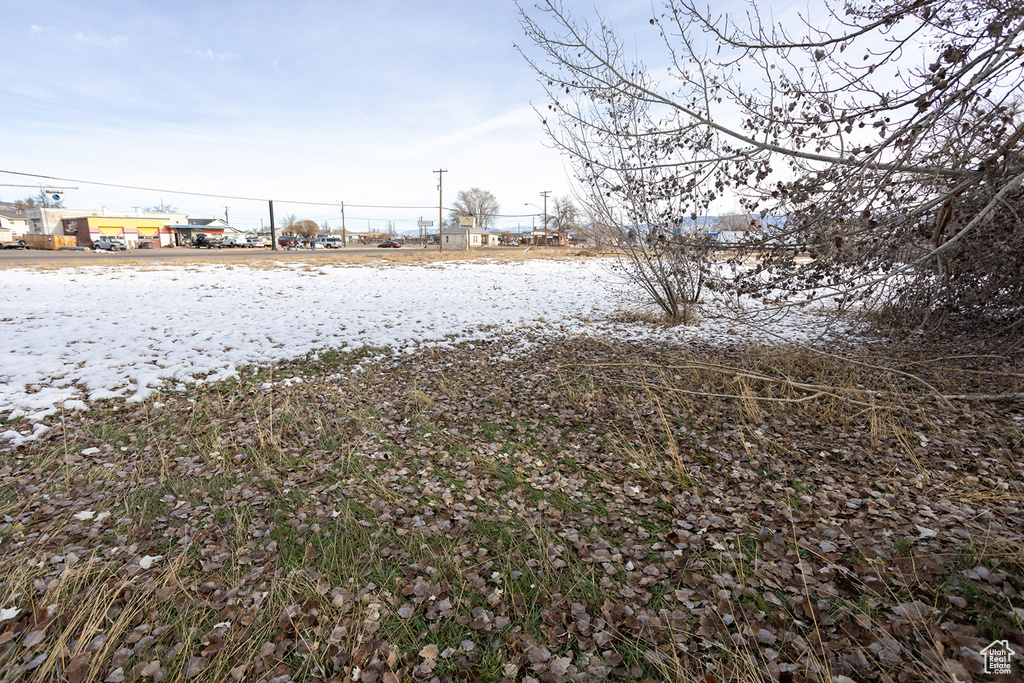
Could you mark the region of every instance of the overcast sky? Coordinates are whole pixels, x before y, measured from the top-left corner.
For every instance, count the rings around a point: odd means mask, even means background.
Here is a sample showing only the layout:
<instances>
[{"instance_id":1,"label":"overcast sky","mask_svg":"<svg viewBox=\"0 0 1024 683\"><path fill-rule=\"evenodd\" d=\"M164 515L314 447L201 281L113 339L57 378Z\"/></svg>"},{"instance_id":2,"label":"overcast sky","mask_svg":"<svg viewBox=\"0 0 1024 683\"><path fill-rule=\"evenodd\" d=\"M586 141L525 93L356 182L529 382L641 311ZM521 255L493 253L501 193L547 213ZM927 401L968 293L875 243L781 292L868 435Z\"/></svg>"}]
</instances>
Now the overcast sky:
<instances>
[{"instance_id":1,"label":"overcast sky","mask_svg":"<svg viewBox=\"0 0 1024 683\"><path fill-rule=\"evenodd\" d=\"M515 7L509 0L226 2L179 0L172 2L49 0L0 0L0 43L5 47L0 69L0 170L153 188L275 199L275 212L341 225L337 207L286 205L285 200L424 207L420 209L346 208L346 221L354 230L396 219L399 230L414 229L418 215L437 221L437 169L444 168L444 203L449 206L457 190L477 186L495 193L504 214L532 214L543 189L560 196L573 189L566 164L547 144L533 105L544 104L543 92L513 43L523 40ZM66 194L65 206L123 211L167 202L197 217L223 216L227 204L232 223L246 229L268 222L266 203L80 185ZM649 17L650 4L618 1L614 12L631 22ZM31 194L32 189L0 186L0 199L11 200ZM38 181L0 173L0 184L32 184ZM530 224L530 217L502 219L503 225Z\"/></svg>"}]
</instances>

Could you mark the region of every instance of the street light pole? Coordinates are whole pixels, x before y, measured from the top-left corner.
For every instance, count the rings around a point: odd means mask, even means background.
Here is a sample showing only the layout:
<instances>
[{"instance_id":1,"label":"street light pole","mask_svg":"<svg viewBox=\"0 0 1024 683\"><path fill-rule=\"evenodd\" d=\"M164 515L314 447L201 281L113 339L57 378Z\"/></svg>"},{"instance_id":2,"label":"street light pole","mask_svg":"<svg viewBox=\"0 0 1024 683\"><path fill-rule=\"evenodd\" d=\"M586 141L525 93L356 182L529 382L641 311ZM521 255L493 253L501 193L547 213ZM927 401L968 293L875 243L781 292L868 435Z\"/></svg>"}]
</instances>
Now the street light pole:
<instances>
[{"instance_id":1,"label":"street light pole","mask_svg":"<svg viewBox=\"0 0 1024 683\"><path fill-rule=\"evenodd\" d=\"M536 214L531 215L532 223L532 228L531 237L534 245L538 244L536 233ZM523 204L525 206L529 206L537 209L541 209L541 207L537 205L528 202ZM545 207L545 223L546 225L546 204Z\"/></svg>"},{"instance_id":2,"label":"street light pole","mask_svg":"<svg viewBox=\"0 0 1024 683\"><path fill-rule=\"evenodd\" d=\"M543 191L539 194L544 198L544 222L543 227L545 235L545 245L547 244L548 236L547 219L547 199L551 192L549 191Z\"/></svg>"}]
</instances>

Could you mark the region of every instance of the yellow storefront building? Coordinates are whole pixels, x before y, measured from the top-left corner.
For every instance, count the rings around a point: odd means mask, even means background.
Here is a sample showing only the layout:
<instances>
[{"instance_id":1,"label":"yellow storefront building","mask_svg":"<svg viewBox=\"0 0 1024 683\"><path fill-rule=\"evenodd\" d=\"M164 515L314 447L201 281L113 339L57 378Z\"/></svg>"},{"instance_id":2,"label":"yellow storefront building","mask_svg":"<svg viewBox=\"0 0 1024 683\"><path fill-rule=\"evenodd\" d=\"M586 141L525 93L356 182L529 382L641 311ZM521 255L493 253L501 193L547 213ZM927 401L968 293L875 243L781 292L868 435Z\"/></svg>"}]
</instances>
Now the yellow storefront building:
<instances>
[{"instance_id":1,"label":"yellow storefront building","mask_svg":"<svg viewBox=\"0 0 1024 683\"><path fill-rule=\"evenodd\" d=\"M174 232L165 218L87 216L62 219L64 235L76 235L78 246L92 247L93 242L103 237L116 237L122 239L128 248L154 248L174 246Z\"/></svg>"}]
</instances>

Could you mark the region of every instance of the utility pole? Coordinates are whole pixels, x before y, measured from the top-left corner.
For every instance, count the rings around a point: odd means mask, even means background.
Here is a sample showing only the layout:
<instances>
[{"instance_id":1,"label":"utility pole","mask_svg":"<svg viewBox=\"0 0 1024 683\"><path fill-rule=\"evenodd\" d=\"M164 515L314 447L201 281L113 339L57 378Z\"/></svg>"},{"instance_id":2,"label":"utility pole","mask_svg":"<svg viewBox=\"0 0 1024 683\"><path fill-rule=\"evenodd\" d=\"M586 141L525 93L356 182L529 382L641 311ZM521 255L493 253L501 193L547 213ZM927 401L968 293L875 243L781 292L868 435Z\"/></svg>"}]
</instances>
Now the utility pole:
<instances>
[{"instance_id":1,"label":"utility pole","mask_svg":"<svg viewBox=\"0 0 1024 683\"><path fill-rule=\"evenodd\" d=\"M544 221L543 225L545 240L545 246L548 242L547 213L547 202L548 196L552 193L549 191L544 191L540 193L544 200Z\"/></svg>"},{"instance_id":2,"label":"utility pole","mask_svg":"<svg viewBox=\"0 0 1024 683\"><path fill-rule=\"evenodd\" d=\"M433 171L439 174L439 182L438 186L439 194L439 219L438 223L439 227L439 251L443 251L442 245L443 221L443 177L442 173L447 172L446 168Z\"/></svg>"},{"instance_id":3,"label":"utility pole","mask_svg":"<svg viewBox=\"0 0 1024 683\"><path fill-rule=\"evenodd\" d=\"M346 230L345 217L344 202L341 202L342 233L343 248L347 246L347 234Z\"/></svg>"},{"instance_id":4,"label":"utility pole","mask_svg":"<svg viewBox=\"0 0 1024 683\"><path fill-rule=\"evenodd\" d=\"M270 226L272 245L272 250L278 250L278 245L276 235L274 215L273 200L269 200Z\"/></svg>"},{"instance_id":5,"label":"utility pole","mask_svg":"<svg viewBox=\"0 0 1024 683\"><path fill-rule=\"evenodd\" d=\"M230 226L229 216L228 211L230 207L229 206L225 206L225 223Z\"/></svg>"}]
</instances>

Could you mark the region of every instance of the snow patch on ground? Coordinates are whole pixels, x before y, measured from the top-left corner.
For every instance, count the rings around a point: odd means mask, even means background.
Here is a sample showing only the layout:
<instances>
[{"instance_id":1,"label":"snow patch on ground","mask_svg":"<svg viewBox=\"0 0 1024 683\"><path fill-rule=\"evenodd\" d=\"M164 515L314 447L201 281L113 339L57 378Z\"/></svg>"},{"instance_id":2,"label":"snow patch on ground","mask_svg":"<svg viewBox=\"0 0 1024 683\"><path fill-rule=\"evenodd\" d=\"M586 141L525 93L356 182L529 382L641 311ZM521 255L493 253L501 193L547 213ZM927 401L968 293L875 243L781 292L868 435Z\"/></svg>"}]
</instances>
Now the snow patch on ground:
<instances>
[{"instance_id":1,"label":"snow patch on ground","mask_svg":"<svg viewBox=\"0 0 1024 683\"><path fill-rule=\"evenodd\" d=\"M26 416L35 423L61 410L86 409L91 401L112 398L142 401L164 382L177 383L177 390L186 390L188 382L216 381L234 376L241 365L273 362L323 348L391 347L395 354L413 354L423 345L444 345L528 329L534 334L580 335L639 342L705 340L810 342L823 330L824 317L813 312L795 312L763 329L739 326L726 306L708 306L696 326L663 327L615 322L615 312L626 307L625 285L605 259L582 261L536 260L390 267L310 265L264 269L208 264L153 267L122 266L40 270L12 269L0 271L4 304L0 327L0 415L12 419ZM18 442L38 437L45 427L37 423L28 434L10 430L0 435L0 441Z\"/></svg>"}]
</instances>

